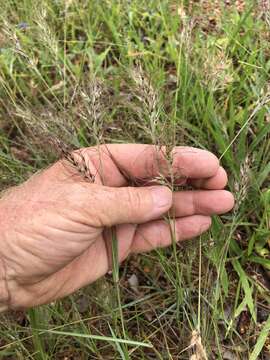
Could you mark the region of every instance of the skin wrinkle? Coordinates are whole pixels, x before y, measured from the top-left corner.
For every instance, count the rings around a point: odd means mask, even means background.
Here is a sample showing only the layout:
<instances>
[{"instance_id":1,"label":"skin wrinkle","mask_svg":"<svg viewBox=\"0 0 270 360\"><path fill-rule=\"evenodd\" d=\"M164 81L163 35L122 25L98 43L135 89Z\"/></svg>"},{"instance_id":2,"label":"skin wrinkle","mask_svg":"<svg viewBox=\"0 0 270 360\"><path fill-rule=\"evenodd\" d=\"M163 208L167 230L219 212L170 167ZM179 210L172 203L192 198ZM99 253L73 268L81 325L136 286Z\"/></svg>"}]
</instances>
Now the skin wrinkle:
<instances>
[{"instance_id":1,"label":"skin wrinkle","mask_svg":"<svg viewBox=\"0 0 270 360\"><path fill-rule=\"evenodd\" d=\"M74 262L79 259L82 255L88 251L93 247L96 246L96 242L99 241L103 241L103 239L99 239L101 240L96 240L94 241L85 249L75 257L72 260L72 262ZM49 280L54 274L52 273L47 275L49 275L49 277L45 277L41 279L40 279L33 283L33 285L36 285L45 281ZM55 275L60 272L63 271L69 267L70 263L71 262L67 262L65 265L58 269ZM19 285L23 285L26 283L23 283ZM28 285L27 283L26 286ZM68 279L67 280L68 282Z\"/></svg>"},{"instance_id":2,"label":"skin wrinkle","mask_svg":"<svg viewBox=\"0 0 270 360\"><path fill-rule=\"evenodd\" d=\"M96 194L98 195L91 201L92 205L88 210L87 212L84 208L84 211L86 211L86 218L90 220L91 219L95 219L95 220L91 225L89 220L89 226L91 226L95 228L102 228L106 223L109 227L111 220L110 215L107 210L108 209L104 208L103 200L106 196L107 200L109 197L111 202L118 201L116 200L114 192L113 192L108 189L102 188L102 190ZM94 213L92 212L95 212L96 204L100 204L99 203L103 205L99 207L99 212Z\"/></svg>"},{"instance_id":3,"label":"skin wrinkle","mask_svg":"<svg viewBox=\"0 0 270 360\"><path fill-rule=\"evenodd\" d=\"M63 276L63 272L66 272L68 275L71 270L69 266L73 264L75 267L75 272L76 270L76 265L78 268L79 264L79 261L86 255L88 255L89 250L93 247L95 247L94 252L95 254L91 256L93 257L98 264L98 258L100 257L102 252L97 252L97 247L96 249L97 244L102 244L102 247L103 245L105 252L106 250L105 245L106 243L103 238L98 238L84 253L77 257L70 263L60 270L54 275L58 276L58 278L60 275L62 280ZM63 292L67 294L74 291L78 288L77 281L78 283L78 279L71 276L70 277L65 275L65 279L64 285L70 281L71 281L69 287ZM95 277L99 277L97 273L93 272L92 271L92 276L95 280ZM45 280L45 284L48 288L48 281L50 281L52 277L49 278ZM59 294L59 289L61 293L61 290L65 288L62 286L57 289ZM85 269L80 269L82 270L79 274L83 275ZM107 271L109 265L107 261L105 267L106 267ZM53 298L57 299L59 298L58 294ZM89 270L89 268L88 270L89 264L87 264L87 271ZM105 257L106 261L109 258ZM93 270L92 266L90 270ZM97 268L95 267L94 267L95 270ZM64 295L59 296L61 297Z\"/></svg>"},{"instance_id":4,"label":"skin wrinkle","mask_svg":"<svg viewBox=\"0 0 270 360\"><path fill-rule=\"evenodd\" d=\"M73 219L70 218L70 219L65 218L65 220L70 220L73 224L73 222L81 226L87 227L88 229L88 234L91 235L98 231L98 228L95 228L94 231L90 228L94 227L91 225L89 225L89 221L88 217L86 221L85 217L84 219L82 219L81 212L78 210L76 213L77 216L78 214L78 217L75 216L75 210L74 208L73 211L74 213L72 213L73 217ZM70 212L68 212L64 214L70 216ZM75 233L81 233L77 231L76 231ZM84 233L83 231L82 233Z\"/></svg>"},{"instance_id":5,"label":"skin wrinkle","mask_svg":"<svg viewBox=\"0 0 270 360\"><path fill-rule=\"evenodd\" d=\"M63 233L63 234L67 233L66 238L68 238L67 236L71 234L79 234L83 236L84 234L89 240L89 236L93 235L91 233L96 234L96 230L92 231L91 230L91 226L89 226L85 224L85 228L83 229L76 229L76 222L61 216L60 217L54 220L58 220L56 221L52 221L46 224L45 222L41 225L44 227L43 231L44 232L40 231L40 235L43 237L48 237L49 234L50 236L50 230L53 235L53 232L58 233ZM69 230L63 229L63 226L62 227L58 226L58 224L61 220L63 224L67 224L68 223L73 227L72 230ZM38 231L38 225L36 231L37 233ZM51 228L52 226L53 224L53 228ZM42 233L45 232L45 234Z\"/></svg>"},{"instance_id":6,"label":"skin wrinkle","mask_svg":"<svg viewBox=\"0 0 270 360\"><path fill-rule=\"evenodd\" d=\"M201 207L200 205L200 202L198 200L197 193L193 191L189 192L192 194L193 202L192 200L193 206L193 213L207 213L207 214L209 213L208 208L210 207L205 207L205 205L204 203Z\"/></svg>"},{"instance_id":7,"label":"skin wrinkle","mask_svg":"<svg viewBox=\"0 0 270 360\"><path fill-rule=\"evenodd\" d=\"M86 183L80 184L81 190L76 184L74 190L70 189L70 193L65 197L68 198L68 203L72 204L73 212L77 212L82 220L82 214L85 213L84 221L80 220L83 224L89 227L93 227L98 228L103 226L102 217L98 216L99 214L95 213L96 204L102 203L102 200L104 197L109 195L111 197L111 201L116 200L112 198L113 192L108 189L104 188L99 188L99 185ZM83 203L79 203L75 199L79 197L83 199L89 191L89 186L91 186L91 190L90 195L87 200L88 206L86 206L85 198ZM75 195L75 198L73 199L72 195ZM93 218L96 221L92 222ZM78 195L81 193L83 195ZM97 216L99 217L97 220Z\"/></svg>"},{"instance_id":8,"label":"skin wrinkle","mask_svg":"<svg viewBox=\"0 0 270 360\"><path fill-rule=\"evenodd\" d=\"M10 240L16 237L14 230L15 229L11 229L11 234L9 234L9 241L5 238L5 234L3 231L1 240L2 242L2 249L3 247L3 243L5 246L5 251L2 251L2 258L6 265L7 263L16 263L15 256L17 247L15 242ZM9 276L7 270L6 272L6 277L8 281L13 279L12 272L11 270ZM16 272L14 269L14 274L16 274ZM18 264L20 261L19 259ZM7 255L10 254L10 256ZM14 234L13 236L11 235ZM10 267L5 267L8 268Z\"/></svg>"},{"instance_id":9,"label":"skin wrinkle","mask_svg":"<svg viewBox=\"0 0 270 360\"><path fill-rule=\"evenodd\" d=\"M55 287L51 286L46 286L46 290L47 288L49 291L53 289L53 293L50 295L50 299L52 299L52 300L56 297L57 299L57 294L61 293L61 290L65 288L69 281L69 277L66 277L63 281L63 277L61 280L61 284L60 282L57 282L58 285L57 290ZM50 275L52 276L48 278L44 281L46 282L50 282L52 278L53 275ZM47 294L46 292L43 296L46 295L47 297ZM61 269L61 270L65 269L65 267ZM75 259L79 258L79 256L76 258ZM43 289L43 286L40 287ZM42 299L41 297L41 301L42 303ZM54 274L57 275L57 274L58 273ZM42 283L39 284L42 285ZM60 269L58 272L59 273ZM60 287L59 285L60 283Z\"/></svg>"},{"instance_id":10,"label":"skin wrinkle","mask_svg":"<svg viewBox=\"0 0 270 360\"><path fill-rule=\"evenodd\" d=\"M12 281L15 285L12 291L15 295L10 301L9 309L22 310L26 309L31 301L34 292L34 296L38 301L37 305L42 304L45 297L50 302L57 299L56 294L61 292L61 291L69 281L69 277L65 279L60 282L55 282L54 281L54 286L48 286L44 287L44 282L48 282L56 274L52 274L51 277L37 281L32 284L23 284L23 286L19 286L18 282ZM20 303L21 299L26 295L26 300L25 298L24 303ZM22 296L15 296L19 294ZM16 300L17 297L19 300ZM44 289L46 290L44 293Z\"/></svg>"},{"instance_id":11,"label":"skin wrinkle","mask_svg":"<svg viewBox=\"0 0 270 360\"><path fill-rule=\"evenodd\" d=\"M124 193L127 195L127 199L126 204L128 204L127 209L127 211L131 214L127 217L131 218L132 214L132 212L134 216L134 209L136 209L136 214L139 214L142 207L142 199L139 193L131 191L131 188L128 187L126 192Z\"/></svg>"},{"instance_id":12,"label":"skin wrinkle","mask_svg":"<svg viewBox=\"0 0 270 360\"><path fill-rule=\"evenodd\" d=\"M33 247L32 246L28 247L24 245L27 245L27 239L28 241L27 235L21 234L24 239L21 242L23 246L18 246L18 243L14 243L16 244L14 248L12 249L10 257L6 259L9 265L8 268L9 270L7 274L7 280L11 280L15 279L19 281L20 277L21 276L17 275L24 272L24 263L21 263L20 259L25 257L28 259L28 263L29 263L33 262L35 270L36 271L39 267L40 260L37 256L33 251ZM32 258L34 258L29 260L29 254ZM12 255L16 253L16 257Z\"/></svg>"},{"instance_id":13,"label":"skin wrinkle","mask_svg":"<svg viewBox=\"0 0 270 360\"><path fill-rule=\"evenodd\" d=\"M69 267L70 263L69 263L58 270L56 273L49 275L49 277L38 280L29 284L24 282L20 283L17 278L16 281L12 279L8 281L12 289L12 293L17 294L20 290L24 293L29 293L32 298L33 294L30 293L33 292L37 295L34 296L39 299L39 303L42 304L43 302L43 298L45 297L49 299L48 302L58 299L58 294L62 292L60 291L65 288L70 279L66 277L63 282L63 278L61 279L61 283L57 282L57 288L54 286L48 286L48 284L55 275L59 274L66 269L69 271ZM3 308L3 312L6 309L13 309L22 310L28 306L28 302L26 300L24 305L15 306L12 304L16 303L16 295L13 300L9 294L9 300L5 308ZM83 253L74 258L72 262L76 262L86 251L90 250L91 247L95 246L97 241L104 241L102 240L97 240L91 244ZM44 287L44 281L46 284L46 292L42 294ZM0 312L1 310L1 296L0 298ZM107 262L107 267L109 270L109 262ZM109 253L106 258L109 260ZM66 289L65 292L69 292ZM31 288L29 291L28 287ZM77 280L75 278L75 283ZM20 301L17 302L20 303Z\"/></svg>"},{"instance_id":14,"label":"skin wrinkle","mask_svg":"<svg viewBox=\"0 0 270 360\"><path fill-rule=\"evenodd\" d=\"M72 238L74 235L75 234L81 235L80 236L80 242L84 243L85 242L89 242L89 238L91 237L91 234L90 234L85 231L78 232L76 231L69 231L58 228L54 224L54 228L50 228L52 227L49 225L43 225L44 229L45 232L46 230L48 235L47 238L49 237L53 239L55 236L55 238L61 236L67 238L65 239L77 246L78 242L77 240L73 241Z\"/></svg>"},{"instance_id":15,"label":"skin wrinkle","mask_svg":"<svg viewBox=\"0 0 270 360\"><path fill-rule=\"evenodd\" d=\"M33 267L36 269L40 268L39 267L39 263L41 258L45 264L50 266L51 265L55 266L55 259L52 263L52 256L51 252L48 252L46 258L44 255L44 251L40 252L40 249L42 249L42 244L44 240L45 236L45 234L40 233L37 229L35 233L35 237L37 240L33 243L36 243L36 247L31 246L27 246L27 238L24 234L20 234L26 238L22 240L22 245L17 249L23 249L27 255L29 252L32 256L32 260L30 260L37 264ZM65 245L60 242L59 243L59 248L63 247L65 251L63 254L63 260L67 264L73 256L69 257L67 256L67 252L65 248ZM68 252L71 252L74 256L74 252L72 248L73 246L76 250L77 244L76 242L72 243L72 241L69 241ZM52 246L55 245L55 241L53 237L47 236L46 239L47 241L51 241L52 247L48 246L48 248L56 249ZM85 251L85 248L82 248L80 252L79 251L78 256ZM44 272L42 268L39 272ZM61 266L58 270L64 267L65 266ZM39 237L39 239L37 239L37 234ZM57 260L60 260L59 256ZM53 252L55 251L54 249Z\"/></svg>"},{"instance_id":16,"label":"skin wrinkle","mask_svg":"<svg viewBox=\"0 0 270 360\"><path fill-rule=\"evenodd\" d=\"M30 224L29 229L33 225L33 221L32 216L27 216L34 213L35 217L39 216L41 217L44 208L49 209L51 206L57 214L61 214L60 208L61 210L62 198L59 202L57 198L52 201L43 201L39 199L32 199L28 196L22 200L22 204L27 200L28 207L26 212L21 213L20 208L20 204L16 198L16 191L13 197L7 199L8 203L7 204L8 214L11 219L12 217L12 222L14 225L14 229L16 229L16 224L23 218L27 219L26 221ZM59 210L56 210L58 206ZM2 222L5 223L5 221Z\"/></svg>"},{"instance_id":17,"label":"skin wrinkle","mask_svg":"<svg viewBox=\"0 0 270 360\"><path fill-rule=\"evenodd\" d=\"M10 307L11 293L9 289L9 283L6 276L7 270L6 271L7 268L5 262L3 258L0 258L0 311L3 311L9 308Z\"/></svg>"},{"instance_id":18,"label":"skin wrinkle","mask_svg":"<svg viewBox=\"0 0 270 360\"><path fill-rule=\"evenodd\" d=\"M195 196L195 192L193 192L195 191L191 192L191 203L192 209L191 214L195 214L197 209L199 212L199 207L196 201L197 197Z\"/></svg>"},{"instance_id":19,"label":"skin wrinkle","mask_svg":"<svg viewBox=\"0 0 270 360\"><path fill-rule=\"evenodd\" d=\"M40 238L39 239L35 247L28 246L26 250L26 252L31 252L29 253L33 255L34 260L36 259L34 258L41 259L46 265L53 266L51 265L56 266L56 262L55 258L52 262L52 257L53 255L55 250L51 251L47 250L47 252L46 257L41 247L43 241L44 241L45 237L42 234L38 234ZM57 260L60 261L65 261L67 264L72 258L72 256L67 257L67 251L68 249L71 253L72 251L72 247L70 243L67 250L64 245L65 244L58 243L60 244L56 247L53 248L56 249L63 250L60 248L65 248L65 252L58 256ZM52 249L55 244L55 240L49 236L45 238L48 243L48 249ZM76 248L76 244L74 244L75 249ZM36 270L39 267L35 267Z\"/></svg>"},{"instance_id":20,"label":"skin wrinkle","mask_svg":"<svg viewBox=\"0 0 270 360\"><path fill-rule=\"evenodd\" d=\"M88 201L91 206L87 207L85 203L81 204L77 204L78 211L82 216L82 211L86 213L86 219L87 219L85 223L89 226L99 228L105 225L111 225L111 219L107 209L99 204L103 205L103 198L109 199L113 202L118 200L117 192L113 191L108 187L99 188L98 185L90 184L84 184L83 186L88 190L89 185L94 187L97 186L95 193L92 187L91 196ZM97 205L99 205L100 209L99 213L94 212ZM91 222L94 218L95 222ZM75 194L78 195L78 190ZM73 207L74 209L74 204Z\"/></svg>"},{"instance_id":21,"label":"skin wrinkle","mask_svg":"<svg viewBox=\"0 0 270 360\"><path fill-rule=\"evenodd\" d=\"M18 261L16 261L16 259L13 255L9 260L11 269L15 267L11 265L15 263L15 264L20 265L20 258L24 258L24 255L32 254L32 258L31 262L33 262L33 268L37 269L39 268L40 258L42 258L49 266L51 263L51 257L49 253L46 259L44 257L44 253L39 254L39 243L43 243L44 236L42 233L38 234L38 231L35 232L35 237L40 234L40 239L36 240L37 244L36 249L33 248L33 246L27 246L29 234L20 233L20 231L19 230L16 236L20 239L20 240L18 245L18 242L14 243L17 244L16 248L11 249L10 254L17 254ZM13 270L14 273L23 272L23 268L20 266L21 270ZM9 279L13 279L12 272L9 276ZM54 244L54 240L52 240L52 245ZM42 268L39 272L43 272ZM23 283L23 280L19 281ZM31 234L30 239L32 235ZM84 251L83 249L82 252Z\"/></svg>"}]
</instances>

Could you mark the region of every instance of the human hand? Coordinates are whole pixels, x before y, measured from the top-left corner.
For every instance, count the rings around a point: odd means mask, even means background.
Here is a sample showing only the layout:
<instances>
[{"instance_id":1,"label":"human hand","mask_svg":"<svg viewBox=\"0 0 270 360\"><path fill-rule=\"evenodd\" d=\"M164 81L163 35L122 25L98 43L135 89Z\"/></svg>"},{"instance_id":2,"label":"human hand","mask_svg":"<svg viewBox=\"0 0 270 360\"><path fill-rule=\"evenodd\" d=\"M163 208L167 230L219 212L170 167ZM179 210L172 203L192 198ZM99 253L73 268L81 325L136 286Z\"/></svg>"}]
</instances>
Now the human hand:
<instances>
[{"instance_id":1,"label":"human hand","mask_svg":"<svg viewBox=\"0 0 270 360\"><path fill-rule=\"evenodd\" d=\"M110 228L114 226L118 243L119 261L123 261L129 254L146 251L171 244L171 225L163 219L168 211L175 217L175 228L176 240L180 241L198 236L209 228L211 223L211 215L227 212L233 207L234 202L232 194L223 189L227 182L227 175L215 156L210 152L193 148L183 147L175 147L171 154L171 165L164 154L164 150L150 145L120 144L86 148L73 154L77 160L84 159L80 166L86 165L90 174L94 177L93 182L86 182L77 171L64 160L59 161L49 168L31 177L28 181L6 193L0 201L0 309L26 308L45 303L61 298L94 281L106 273L111 268L111 243ZM166 186L152 185L151 181L159 176L168 177L172 172L176 182L190 185L197 189L173 192ZM145 185L138 187L129 187L127 176L139 180Z\"/></svg>"}]
</instances>

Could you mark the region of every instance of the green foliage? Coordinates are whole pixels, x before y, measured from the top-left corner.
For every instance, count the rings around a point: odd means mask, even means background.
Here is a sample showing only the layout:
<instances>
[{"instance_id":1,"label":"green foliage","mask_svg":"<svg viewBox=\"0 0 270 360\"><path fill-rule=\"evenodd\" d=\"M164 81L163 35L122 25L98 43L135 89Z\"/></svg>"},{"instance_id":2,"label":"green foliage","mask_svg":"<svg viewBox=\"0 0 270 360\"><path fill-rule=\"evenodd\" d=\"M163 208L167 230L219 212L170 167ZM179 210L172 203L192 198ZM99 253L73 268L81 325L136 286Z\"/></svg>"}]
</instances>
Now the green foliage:
<instances>
[{"instance_id":1,"label":"green foliage","mask_svg":"<svg viewBox=\"0 0 270 360\"><path fill-rule=\"evenodd\" d=\"M269 253L270 181L269 27L255 1L247 1L244 12L224 7L213 28L208 14L192 2L129 0L58 1L46 0L38 3L34 0L0 1L0 190L23 181L36 171L52 163L58 156L48 143L48 137L60 139L70 147L87 146L103 142L140 142L173 145L190 145L208 149L216 153L229 174L229 188L236 196L236 206L232 213L213 220L212 230L200 240L180 245L173 243L172 248L132 258L118 268L116 240L113 246L114 262L112 275L61 302L42 308L42 317L39 309L31 310L25 319L25 326L4 317L1 327L0 358L36 359L61 358L67 354L90 359L187 359L196 346L189 341L193 331L197 331L207 352L214 354L213 359L222 359L227 346L240 358L256 359L265 352L269 327L269 318L264 324L259 313L270 307L270 297L266 279L270 269ZM131 271L139 276L140 294L134 294L126 283ZM249 327L243 334L239 329L239 319L246 310L249 315ZM84 313L78 304L81 297L86 297L89 306Z\"/></svg>"}]
</instances>

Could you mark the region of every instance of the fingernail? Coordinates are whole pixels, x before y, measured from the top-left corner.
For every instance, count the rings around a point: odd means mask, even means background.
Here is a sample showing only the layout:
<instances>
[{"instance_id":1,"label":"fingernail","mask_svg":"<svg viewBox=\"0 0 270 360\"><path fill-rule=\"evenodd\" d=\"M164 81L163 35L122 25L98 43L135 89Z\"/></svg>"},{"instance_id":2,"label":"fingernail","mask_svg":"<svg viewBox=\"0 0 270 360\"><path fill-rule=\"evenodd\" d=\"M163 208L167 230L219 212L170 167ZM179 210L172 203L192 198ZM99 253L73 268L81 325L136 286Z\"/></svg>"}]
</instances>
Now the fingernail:
<instances>
[{"instance_id":1,"label":"fingernail","mask_svg":"<svg viewBox=\"0 0 270 360\"><path fill-rule=\"evenodd\" d=\"M171 207L172 203L172 193L169 188L168 188L164 186L154 186L156 187L152 187L151 190L153 202L155 208L160 210L163 209L166 211Z\"/></svg>"}]
</instances>

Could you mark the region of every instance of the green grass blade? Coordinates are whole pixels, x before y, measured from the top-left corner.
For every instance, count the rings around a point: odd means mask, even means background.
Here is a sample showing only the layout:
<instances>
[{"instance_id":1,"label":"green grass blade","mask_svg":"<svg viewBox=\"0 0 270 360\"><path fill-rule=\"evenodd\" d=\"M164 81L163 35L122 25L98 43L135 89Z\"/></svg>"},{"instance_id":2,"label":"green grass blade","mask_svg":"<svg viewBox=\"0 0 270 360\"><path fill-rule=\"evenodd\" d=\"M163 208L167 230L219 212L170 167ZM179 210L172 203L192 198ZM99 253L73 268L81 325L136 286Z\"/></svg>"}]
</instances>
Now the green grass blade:
<instances>
[{"instance_id":1,"label":"green grass blade","mask_svg":"<svg viewBox=\"0 0 270 360\"><path fill-rule=\"evenodd\" d=\"M37 330L46 333L50 333L58 335L76 337L87 338L100 341L104 341L129 345L130 346L136 346L140 347L153 348L153 345L147 343L130 340L122 339L113 337L94 335L90 334L67 332L60 331L54 330L49 330L39 329Z\"/></svg>"},{"instance_id":2,"label":"green grass blade","mask_svg":"<svg viewBox=\"0 0 270 360\"><path fill-rule=\"evenodd\" d=\"M258 359L261 352L268 337L269 337L270 331L270 314L262 330L261 331L256 343L256 344L250 356L249 360L256 360Z\"/></svg>"}]
</instances>

